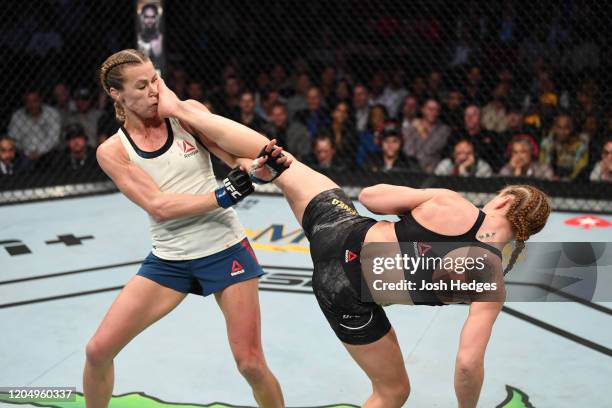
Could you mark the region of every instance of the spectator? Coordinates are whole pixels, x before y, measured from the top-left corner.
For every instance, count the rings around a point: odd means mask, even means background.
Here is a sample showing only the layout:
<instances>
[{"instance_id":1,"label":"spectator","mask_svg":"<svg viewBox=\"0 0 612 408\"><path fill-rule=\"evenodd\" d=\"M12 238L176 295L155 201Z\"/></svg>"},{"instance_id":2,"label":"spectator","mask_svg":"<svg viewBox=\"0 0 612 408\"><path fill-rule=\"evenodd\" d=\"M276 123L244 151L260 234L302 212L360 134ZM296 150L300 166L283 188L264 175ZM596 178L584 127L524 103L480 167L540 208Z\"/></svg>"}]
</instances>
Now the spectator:
<instances>
[{"instance_id":1,"label":"spectator","mask_svg":"<svg viewBox=\"0 0 612 408\"><path fill-rule=\"evenodd\" d=\"M36 160L41 156L56 147L59 141L61 129L61 118L58 112L53 108L42 103L39 91L33 90L25 92L23 100L25 106L13 113L9 124L8 133L13 137L17 144L17 148L25 153L30 160Z\"/></svg>"},{"instance_id":2,"label":"spectator","mask_svg":"<svg viewBox=\"0 0 612 408\"><path fill-rule=\"evenodd\" d=\"M283 98L287 97L291 88L290 82L287 76L286 71L283 65L277 62L272 68L271 73L271 87L279 92L279 93ZM311 84L309 82L305 89L307 90Z\"/></svg>"},{"instance_id":3,"label":"spectator","mask_svg":"<svg viewBox=\"0 0 612 408\"><path fill-rule=\"evenodd\" d=\"M468 104L473 104L479 106L483 106L486 100L486 94L482 82L482 75L480 67L476 66L471 66L468 70L466 75L466 79L464 95Z\"/></svg>"},{"instance_id":4,"label":"spectator","mask_svg":"<svg viewBox=\"0 0 612 408\"><path fill-rule=\"evenodd\" d=\"M65 148L61 150L55 150L48 153L40 159L36 167L41 171L52 173L57 175L84 174L90 174L99 173L100 169L96 161L95 149L88 144L88 139L83 126L78 123L72 123L67 125L64 132L65 142Z\"/></svg>"},{"instance_id":5,"label":"spectator","mask_svg":"<svg viewBox=\"0 0 612 408\"><path fill-rule=\"evenodd\" d=\"M575 132L572 117L567 113L560 113L555 118L552 132L542 141L540 155L541 162L552 167L555 180L572 180L576 179L588 164L588 149L587 142Z\"/></svg>"},{"instance_id":6,"label":"spectator","mask_svg":"<svg viewBox=\"0 0 612 408\"><path fill-rule=\"evenodd\" d=\"M338 158L347 163L351 163L355 160L358 143L357 133L354 126L350 120L350 114L349 105L345 102L339 102L335 107L332 113L332 120L330 128L331 137L332 137Z\"/></svg>"},{"instance_id":7,"label":"spectator","mask_svg":"<svg viewBox=\"0 0 612 408\"><path fill-rule=\"evenodd\" d=\"M295 87L296 93L288 99L287 104L287 109L290 120L293 120L293 116L299 111L307 109L308 105L306 99L308 91L311 87L311 83L310 78L306 73L302 73L297 76Z\"/></svg>"},{"instance_id":8,"label":"spectator","mask_svg":"<svg viewBox=\"0 0 612 408\"><path fill-rule=\"evenodd\" d=\"M52 106L57 110L60 115L61 121L61 126L64 126L67 122L69 116L76 112L77 109L74 101L71 97L70 90L66 84L61 82L56 84L53 90L52 94L53 98L53 102Z\"/></svg>"},{"instance_id":9,"label":"spectator","mask_svg":"<svg viewBox=\"0 0 612 408\"><path fill-rule=\"evenodd\" d=\"M109 138L117 132L119 128L119 123L115 115L115 110L113 101L109 98L102 112L103 112L98 121L97 126L97 147L103 143Z\"/></svg>"},{"instance_id":10,"label":"spectator","mask_svg":"<svg viewBox=\"0 0 612 408\"><path fill-rule=\"evenodd\" d=\"M411 84L411 94L418 100L419 104L424 103L427 98L427 85L425 80L423 76L415 76Z\"/></svg>"},{"instance_id":11,"label":"spectator","mask_svg":"<svg viewBox=\"0 0 612 408\"><path fill-rule=\"evenodd\" d=\"M451 132L455 133L461 129L463 125L464 116L463 103L463 95L459 89L450 89L446 95L445 104L442 110L441 121L447 124L451 128Z\"/></svg>"},{"instance_id":12,"label":"spectator","mask_svg":"<svg viewBox=\"0 0 612 408\"><path fill-rule=\"evenodd\" d=\"M330 65L326 65L323 69L320 76L320 87L322 98L327 101L332 95L334 91L334 87L336 80L336 68Z\"/></svg>"},{"instance_id":13,"label":"spectator","mask_svg":"<svg viewBox=\"0 0 612 408\"><path fill-rule=\"evenodd\" d=\"M368 125L365 131L361 132L359 135L359 144L357 148L356 164L360 167L362 167L367 157L374 152L380 152L380 139L381 133L385 126L388 119L388 115L384 105L374 105L370 110L368 121Z\"/></svg>"},{"instance_id":14,"label":"spectator","mask_svg":"<svg viewBox=\"0 0 612 408\"><path fill-rule=\"evenodd\" d=\"M414 120L417 119L419 108L418 101L413 95L409 95L404 98L402 109L402 115L400 125L402 130L402 134L409 128Z\"/></svg>"},{"instance_id":15,"label":"spectator","mask_svg":"<svg viewBox=\"0 0 612 408\"><path fill-rule=\"evenodd\" d=\"M356 128L359 133L363 132L367 130L370 114L370 110L371 102L368 88L362 84L357 84L353 90L353 99L354 121Z\"/></svg>"},{"instance_id":16,"label":"spectator","mask_svg":"<svg viewBox=\"0 0 612 408\"><path fill-rule=\"evenodd\" d=\"M490 177L493 173L489 164L485 161L477 157L472 142L464 139L458 141L454 147L452 158L445 158L439 163L435 169L434 174L446 176L477 177Z\"/></svg>"},{"instance_id":17,"label":"spectator","mask_svg":"<svg viewBox=\"0 0 612 408\"><path fill-rule=\"evenodd\" d=\"M16 148L16 142L8 136L2 136L0 139L0 176L9 176L29 173L31 171L32 165L31 161L25 156L20 153Z\"/></svg>"},{"instance_id":18,"label":"spectator","mask_svg":"<svg viewBox=\"0 0 612 408\"><path fill-rule=\"evenodd\" d=\"M494 132L483 129L481 125L481 117L480 108L473 104L466 106L464 114L464 128L459 132L453 135L451 139L449 148L456 145L459 140L464 139L471 141L475 148L477 155L491 165L494 171L498 171L504 163L500 159L503 155L507 145L505 141L501 139L499 135ZM452 152L447 150L447 156L451 156Z\"/></svg>"},{"instance_id":19,"label":"spectator","mask_svg":"<svg viewBox=\"0 0 612 408\"><path fill-rule=\"evenodd\" d=\"M514 136L519 135L527 135L532 139L536 149L533 153L537 156L539 153L539 146L540 140L538 131L532 126L525 123L525 117L519 104L510 104L507 109L506 118L507 125L507 130L501 135L501 139L504 140L511 141Z\"/></svg>"},{"instance_id":20,"label":"spectator","mask_svg":"<svg viewBox=\"0 0 612 408\"><path fill-rule=\"evenodd\" d=\"M612 182L612 137L606 141L604 141L601 156L601 161L597 162L594 167L590 175L590 180L594 182Z\"/></svg>"},{"instance_id":21,"label":"spectator","mask_svg":"<svg viewBox=\"0 0 612 408\"><path fill-rule=\"evenodd\" d=\"M389 116L392 118L396 118L399 113L399 110L405 98L408 94L408 92L404 85L405 75L403 69L397 68L392 73L390 81L383 91L383 101L388 110Z\"/></svg>"},{"instance_id":22,"label":"spectator","mask_svg":"<svg viewBox=\"0 0 612 408\"><path fill-rule=\"evenodd\" d=\"M401 171L420 172L421 169L416 158L406 156L402 151L402 141L401 132L395 124L390 124L385 127L381 134L381 152L376 152L371 154L366 161L364 167L373 172L384 172Z\"/></svg>"},{"instance_id":23,"label":"spectator","mask_svg":"<svg viewBox=\"0 0 612 408\"><path fill-rule=\"evenodd\" d=\"M374 74L370 80L369 85L371 100L372 105L380 104L386 107L388 114L390 110L390 105L391 101L387 99L386 94L385 96L384 91L387 85L387 78L385 72L381 70L377 70Z\"/></svg>"},{"instance_id":24,"label":"spectator","mask_svg":"<svg viewBox=\"0 0 612 408\"><path fill-rule=\"evenodd\" d=\"M311 139L306 127L298 122L288 122L288 116L287 109L285 105L281 103L276 103L271 110L270 121L265 127L265 134L271 139L277 139L279 145L284 146L300 160L304 160L311 152Z\"/></svg>"},{"instance_id":25,"label":"spectator","mask_svg":"<svg viewBox=\"0 0 612 408\"><path fill-rule=\"evenodd\" d=\"M449 137L450 132L450 128L439 121L440 111L440 105L435 99L429 99L424 104L422 110L422 118L414 120L411 125L403 133L403 137L404 141L403 150L406 155L416 157L419 161L420 166L425 172L429 173L433 172L440 159Z\"/></svg>"},{"instance_id":26,"label":"spectator","mask_svg":"<svg viewBox=\"0 0 612 408\"><path fill-rule=\"evenodd\" d=\"M323 132L315 138L313 145L313 153L310 158L305 164L318 171L333 170L342 171L347 169L344 163L337 158L336 155L335 145L331 137Z\"/></svg>"},{"instance_id":27,"label":"spectator","mask_svg":"<svg viewBox=\"0 0 612 408\"><path fill-rule=\"evenodd\" d=\"M83 87L76 90L75 97L77 108L77 112L71 115L68 119L68 123L80 123L84 129L90 146L98 146L98 139L97 128L98 122L103 113L101 110L92 107L92 96L91 91L87 88Z\"/></svg>"},{"instance_id":28,"label":"spectator","mask_svg":"<svg viewBox=\"0 0 612 408\"><path fill-rule=\"evenodd\" d=\"M553 172L550 166L537 162L537 154L534 150L534 145L529 137L522 137L518 135L511 140L509 147L510 159L506 165L500 170L499 175L506 177L530 177L548 180L553 180Z\"/></svg>"},{"instance_id":29,"label":"spectator","mask_svg":"<svg viewBox=\"0 0 612 408\"><path fill-rule=\"evenodd\" d=\"M443 78L442 74L439 70L435 69L430 72L427 83L427 94L429 98L439 100L444 100L446 96L442 87L443 85Z\"/></svg>"},{"instance_id":30,"label":"spectator","mask_svg":"<svg viewBox=\"0 0 612 408\"><path fill-rule=\"evenodd\" d=\"M227 118L234 119L238 118L240 114L240 110L239 106L240 102L240 85L237 77L230 75L225 78L222 91L214 96L212 102L216 113Z\"/></svg>"},{"instance_id":31,"label":"spectator","mask_svg":"<svg viewBox=\"0 0 612 408\"><path fill-rule=\"evenodd\" d=\"M335 86L333 95L329 97L327 102L328 106L333 107L337 105L338 103L343 102L350 106L351 102L352 89L349 81L345 79L342 79L337 82Z\"/></svg>"},{"instance_id":32,"label":"spectator","mask_svg":"<svg viewBox=\"0 0 612 408\"><path fill-rule=\"evenodd\" d=\"M248 127L260 133L264 132L264 127L266 123L264 119L259 116L255 111L255 103L253 93L249 91L242 93L239 104L240 110L239 122Z\"/></svg>"},{"instance_id":33,"label":"spectator","mask_svg":"<svg viewBox=\"0 0 612 408\"><path fill-rule=\"evenodd\" d=\"M306 126L312 139L315 138L320 129L325 128L329 126L329 115L327 110L322 105L322 97L320 89L317 87L311 87L307 93L307 108L296 113L292 121L296 121L301 123Z\"/></svg>"},{"instance_id":34,"label":"spectator","mask_svg":"<svg viewBox=\"0 0 612 408\"><path fill-rule=\"evenodd\" d=\"M281 97L278 91L274 89L266 89L261 94L261 102L259 106L256 106L255 111L265 122L269 121L272 113L272 109L277 103L281 103Z\"/></svg>"},{"instance_id":35,"label":"spectator","mask_svg":"<svg viewBox=\"0 0 612 408\"><path fill-rule=\"evenodd\" d=\"M506 107L506 103L508 88L507 84L499 82L492 92L492 99L482 110L482 125L487 130L502 133L506 131L508 127Z\"/></svg>"}]
</instances>

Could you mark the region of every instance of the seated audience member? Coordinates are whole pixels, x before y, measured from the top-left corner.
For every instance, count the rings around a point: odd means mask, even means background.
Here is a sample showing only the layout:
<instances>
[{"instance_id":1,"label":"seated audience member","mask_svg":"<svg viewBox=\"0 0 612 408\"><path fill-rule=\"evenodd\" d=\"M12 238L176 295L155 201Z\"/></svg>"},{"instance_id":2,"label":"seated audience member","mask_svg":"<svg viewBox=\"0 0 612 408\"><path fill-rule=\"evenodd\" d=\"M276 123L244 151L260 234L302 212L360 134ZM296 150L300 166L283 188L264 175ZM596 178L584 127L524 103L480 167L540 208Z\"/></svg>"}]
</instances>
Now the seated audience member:
<instances>
[{"instance_id":1,"label":"seated audience member","mask_svg":"<svg viewBox=\"0 0 612 408\"><path fill-rule=\"evenodd\" d=\"M502 133L506 131L508 127L507 119L506 102L508 90L508 85L504 83L499 83L492 92L492 99L482 110L482 125L487 130Z\"/></svg>"},{"instance_id":2,"label":"seated audience member","mask_svg":"<svg viewBox=\"0 0 612 408\"><path fill-rule=\"evenodd\" d=\"M446 95L444 106L442 107L441 121L447 124L451 129L451 133L453 134L460 130L463 126L464 116L463 99L463 95L459 89L450 89Z\"/></svg>"},{"instance_id":3,"label":"seated audience member","mask_svg":"<svg viewBox=\"0 0 612 408\"><path fill-rule=\"evenodd\" d=\"M90 90L85 87L81 87L75 93L75 98L77 109L78 110L67 118L67 123L78 123L84 128L90 146L98 146L98 137L97 128L99 119L103 115L103 111L93 106L93 96Z\"/></svg>"},{"instance_id":4,"label":"seated audience member","mask_svg":"<svg viewBox=\"0 0 612 408\"><path fill-rule=\"evenodd\" d=\"M435 99L428 99L424 104L422 108L422 118L414 120L410 126L403 131L403 151L408 156L412 156L417 158L422 169L428 173L433 173L435 166L439 163L450 134L450 128L446 125L439 121L440 111L440 105Z\"/></svg>"},{"instance_id":5,"label":"seated audience member","mask_svg":"<svg viewBox=\"0 0 612 408\"><path fill-rule=\"evenodd\" d=\"M322 103L323 102L320 89L316 87L311 87L308 91L306 97L307 108L303 110L296 112L292 120L300 123L307 127L309 133L311 138L315 138L319 131L321 129L329 127L329 113Z\"/></svg>"},{"instance_id":6,"label":"seated audience member","mask_svg":"<svg viewBox=\"0 0 612 408\"><path fill-rule=\"evenodd\" d=\"M393 124L388 124L381 133L381 152L377 153L372 153L365 162L364 168L373 172L385 172L400 171L421 172L421 169L416 158L406 156L402 150L402 140L401 131Z\"/></svg>"},{"instance_id":7,"label":"seated audience member","mask_svg":"<svg viewBox=\"0 0 612 408\"><path fill-rule=\"evenodd\" d=\"M553 180L553 172L550 166L538 162L533 142L529 137L524 137L517 135L512 140L509 145L509 160L505 166L500 170L499 175L506 177L529 177L549 180Z\"/></svg>"},{"instance_id":8,"label":"seated audience member","mask_svg":"<svg viewBox=\"0 0 612 408\"><path fill-rule=\"evenodd\" d=\"M594 167L590 175L590 180L594 182L612 182L612 138L611 138L604 142L601 155L601 161L597 162Z\"/></svg>"},{"instance_id":9,"label":"seated audience member","mask_svg":"<svg viewBox=\"0 0 612 408\"><path fill-rule=\"evenodd\" d=\"M359 134L359 143L357 149L356 164L360 167L362 167L367 157L374 152L380 152L380 135L385 126L388 119L387 109L383 105L375 105L370 108L366 130Z\"/></svg>"},{"instance_id":10,"label":"seated audience member","mask_svg":"<svg viewBox=\"0 0 612 408\"><path fill-rule=\"evenodd\" d=\"M501 140L505 140L509 143L515 135L524 135L528 136L532 139L538 150L534 151L536 155L539 154L539 146L540 140L539 133L536 128L525 123L525 117L521 105L514 102L514 104L509 104L507 111L507 119L508 127L506 131L501 134Z\"/></svg>"},{"instance_id":11,"label":"seated audience member","mask_svg":"<svg viewBox=\"0 0 612 408\"><path fill-rule=\"evenodd\" d=\"M10 176L28 173L32 170L32 165L31 161L17 150L15 140L7 136L0 136L0 177L5 176Z\"/></svg>"},{"instance_id":12,"label":"seated audience member","mask_svg":"<svg viewBox=\"0 0 612 408\"><path fill-rule=\"evenodd\" d=\"M52 105L58 112L60 116L61 120L61 125L64 126L67 122L68 117L73 114L77 110L76 105L74 101L71 97L71 92L67 85L63 82L58 82L54 87L52 93Z\"/></svg>"},{"instance_id":13,"label":"seated audience member","mask_svg":"<svg viewBox=\"0 0 612 408\"><path fill-rule=\"evenodd\" d=\"M489 164L485 161L477 157L473 144L468 140L459 140L454 147L452 158L445 158L436 167L434 174L448 176L460 176L464 177L468 176L477 177L490 177L493 173Z\"/></svg>"},{"instance_id":14,"label":"seated audience member","mask_svg":"<svg viewBox=\"0 0 612 408\"><path fill-rule=\"evenodd\" d=\"M553 170L555 180L573 180L577 178L586 167L588 163L588 143L575 132L572 118L568 113L562 112L555 117L554 123L552 131L541 143L540 157L540 162L550 166Z\"/></svg>"},{"instance_id":15,"label":"seated audience member","mask_svg":"<svg viewBox=\"0 0 612 408\"><path fill-rule=\"evenodd\" d=\"M50 152L41 158L37 164L37 170L62 175L74 174L78 173L85 174L92 174L100 171L96 158L95 149L87 144L87 138L83 126L77 123L73 123L66 126L64 133L65 141L65 149Z\"/></svg>"},{"instance_id":16,"label":"seated audience member","mask_svg":"<svg viewBox=\"0 0 612 408\"><path fill-rule=\"evenodd\" d=\"M284 147L300 160L305 160L311 152L312 140L305 126L298 122L289 122L286 105L277 102L271 110L270 121L264 128L264 134L271 139L277 139L279 145Z\"/></svg>"},{"instance_id":17,"label":"seated audience member","mask_svg":"<svg viewBox=\"0 0 612 408\"><path fill-rule=\"evenodd\" d=\"M471 104L466 107L464 113L464 127L458 132L452 135L446 148L446 156L449 157L453 154L452 150L459 140L468 140L472 142L479 157L488 163L495 172L504 164L502 159L507 143L496 132L485 130L481 124L481 112L478 106Z\"/></svg>"},{"instance_id":18,"label":"seated audience member","mask_svg":"<svg viewBox=\"0 0 612 408\"><path fill-rule=\"evenodd\" d=\"M8 129L8 133L15 141L19 150L23 151L30 160L36 160L56 147L59 142L61 130L61 118L57 110L43 103L39 92L35 90L30 90L25 93L23 98L24 106L13 113Z\"/></svg>"},{"instance_id":19,"label":"seated audience member","mask_svg":"<svg viewBox=\"0 0 612 408\"><path fill-rule=\"evenodd\" d=\"M369 90L364 84L357 84L353 89L353 104L352 108L353 112L353 121L359 134L367 130L370 116L370 109L372 105Z\"/></svg>"},{"instance_id":20,"label":"seated audience member","mask_svg":"<svg viewBox=\"0 0 612 408\"><path fill-rule=\"evenodd\" d=\"M239 104L240 114L238 118L238 122L260 133L264 132L264 127L266 124L265 120L258 115L255 111L255 102L254 97L252 92L246 91L241 94Z\"/></svg>"},{"instance_id":21,"label":"seated audience member","mask_svg":"<svg viewBox=\"0 0 612 408\"><path fill-rule=\"evenodd\" d=\"M354 125L350 119L350 106L345 102L339 102L334 108L331 115L332 121L329 130L334 141L337 157L346 163L352 162L355 160L358 143L358 138Z\"/></svg>"},{"instance_id":22,"label":"seated audience member","mask_svg":"<svg viewBox=\"0 0 612 408\"><path fill-rule=\"evenodd\" d=\"M400 125L402 130L407 130L411 125L414 120L417 119L419 108L418 100L412 95L409 95L404 98L403 103L401 109L401 115L399 119Z\"/></svg>"},{"instance_id":23,"label":"seated audience member","mask_svg":"<svg viewBox=\"0 0 612 408\"><path fill-rule=\"evenodd\" d=\"M335 170L339 171L343 170L347 170L347 165L336 157L336 151L334 142L330 135L326 133L322 133L316 137L313 143L313 153L310 158L306 160L306 164L317 171L331 170Z\"/></svg>"}]
</instances>

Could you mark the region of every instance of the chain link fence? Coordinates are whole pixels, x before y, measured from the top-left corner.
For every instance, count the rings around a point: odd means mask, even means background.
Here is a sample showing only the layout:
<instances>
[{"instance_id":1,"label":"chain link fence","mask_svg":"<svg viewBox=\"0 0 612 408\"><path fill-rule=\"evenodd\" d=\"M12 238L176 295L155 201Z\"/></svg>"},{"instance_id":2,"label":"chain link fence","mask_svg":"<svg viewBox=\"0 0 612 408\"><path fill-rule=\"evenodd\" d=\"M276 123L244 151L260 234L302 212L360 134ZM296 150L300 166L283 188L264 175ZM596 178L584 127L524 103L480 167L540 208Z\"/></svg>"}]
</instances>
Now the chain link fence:
<instances>
[{"instance_id":1,"label":"chain link fence","mask_svg":"<svg viewBox=\"0 0 612 408\"><path fill-rule=\"evenodd\" d=\"M149 8L157 28L163 27L163 56L156 60L169 86L181 97L203 101L215 113L232 118L280 142L301 159L348 188L383 182L421 187L450 187L484 199L507 183L535 183L554 197L555 209L612 213L612 113L610 77L611 56L606 47L612 35L606 25L612 13L603 3L592 1L418 1L354 0L318 1L166 0ZM0 140L0 188L3 201L21 201L26 197L58 196L101 192L113 188L95 162L94 148L117 129L110 101L104 95L96 81L97 68L110 53L143 44L136 32L143 19L143 2L120 0L107 1L50 0L46 1L6 1L2 11L2 87L7 91L0 105ZM226 170L217 162L218 176Z\"/></svg>"}]
</instances>

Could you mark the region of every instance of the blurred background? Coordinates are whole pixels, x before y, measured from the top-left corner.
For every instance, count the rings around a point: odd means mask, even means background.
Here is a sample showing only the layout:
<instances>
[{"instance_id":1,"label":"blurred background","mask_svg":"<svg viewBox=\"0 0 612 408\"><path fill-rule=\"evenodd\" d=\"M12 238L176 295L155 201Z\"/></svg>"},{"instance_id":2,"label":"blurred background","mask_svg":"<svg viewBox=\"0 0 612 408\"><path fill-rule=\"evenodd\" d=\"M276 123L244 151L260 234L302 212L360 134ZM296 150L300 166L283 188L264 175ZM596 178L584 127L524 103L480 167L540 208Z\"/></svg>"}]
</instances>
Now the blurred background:
<instances>
[{"instance_id":1,"label":"blurred background","mask_svg":"<svg viewBox=\"0 0 612 408\"><path fill-rule=\"evenodd\" d=\"M140 48L150 56L178 97L199 100L215 113L232 118L279 142L303 161L350 189L382 182L422 187L453 188L480 203L507 183L534 183L552 196L555 209L612 214L612 102L610 32L608 28L612 10L602 2L569 0L553 1L465 1L435 0L402 2L382 0L289 1L193 0L136 1L126 0L5 0L0 11L0 88L0 203L116 191L95 161L95 148L118 129L112 102L103 92L97 77L100 65L110 54L125 48ZM222 178L227 168L216 162L217 177Z\"/></svg>"}]
</instances>

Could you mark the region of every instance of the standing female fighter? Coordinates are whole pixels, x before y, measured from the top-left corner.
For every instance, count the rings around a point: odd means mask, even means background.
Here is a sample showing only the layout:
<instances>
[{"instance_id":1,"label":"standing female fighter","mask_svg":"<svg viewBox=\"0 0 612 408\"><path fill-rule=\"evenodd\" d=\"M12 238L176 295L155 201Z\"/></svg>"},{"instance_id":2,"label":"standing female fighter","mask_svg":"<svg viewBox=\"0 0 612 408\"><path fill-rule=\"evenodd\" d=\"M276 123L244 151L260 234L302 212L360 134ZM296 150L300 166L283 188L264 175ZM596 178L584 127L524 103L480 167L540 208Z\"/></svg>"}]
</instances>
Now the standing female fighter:
<instances>
[{"instance_id":1,"label":"standing female fighter","mask_svg":"<svg viewBox=\"0 0 612 408\"><path fill-rule=\"evenodd\" d=\"M275 184L282 189L298 221L302 226L309 241L314 268L313 289L320 306L332 328L355 360L371 379L373 390L364 407L401 407L407 399L410 388L402 354L395 334L381 305L363 302L350 277L351 259L345 256L348 249L359 255L361 242L432 242L463 243L488 251L491 264L501 266L501 248L512 239L518 241L505 272L511 269L528 238L543 228L550 213L550 204L547 196L535 187L524 185L511 185L502 190L480 210L458 193L443 189L418 189L389 185L378 185L364 189L359 196L360 203L376 214L394 214L400 216L399 222L378 221L358 214L350 199L333 181L294 160L286 170L289 155L281 156L282 150L255 132L230 120L199 110L191 104L181 101L160 81L160 115L179 118L211 139L229 154L240 155L246 150L236 148L255 142L267 145L250 171L256 178L267 180L276 175ZM461 333L455 371L455 388L460 408L476 407L484 376L484 354L492 329L503 302L471 302L468 316Z\"/></svg>"},{"instance_id":2,"label":"standing female fighter","mask_svg":"<svg viewBox=\"0 0 612 408\"><path fill-rule=\"evenodd\" d=\"M234 169L224 181L224 187L218 187L212 169L209 151L216 154L234 167L237 163L193 128L173 117L162 119L158 113L158 77L150 60L141 51L123 50L109 57L101 66L101 82L106 92L114 99L117 116L123 123L119 131L98 148L97 157L100 165L127 197L145 210L150 216L153 249L142 265L137 275L130 280L117 297L87 346L84 374L84 391L87 407L106 407L111 397L114 380L113 359L132 338L176 307L189 292L205 296L213 293L225 317L230 345L239 370L251 386L257 403L265 407L282 407L284 403L279 384L267 366L263 354L260 335L260 317L257 278L262 272L235 212L230 207L254 190L246 172ZM261 149L261 142L250 147L248 142L237 153L247 156ZM205 110L203 106L191 101L198 109Z\"/></svg>"}]
</instances>

